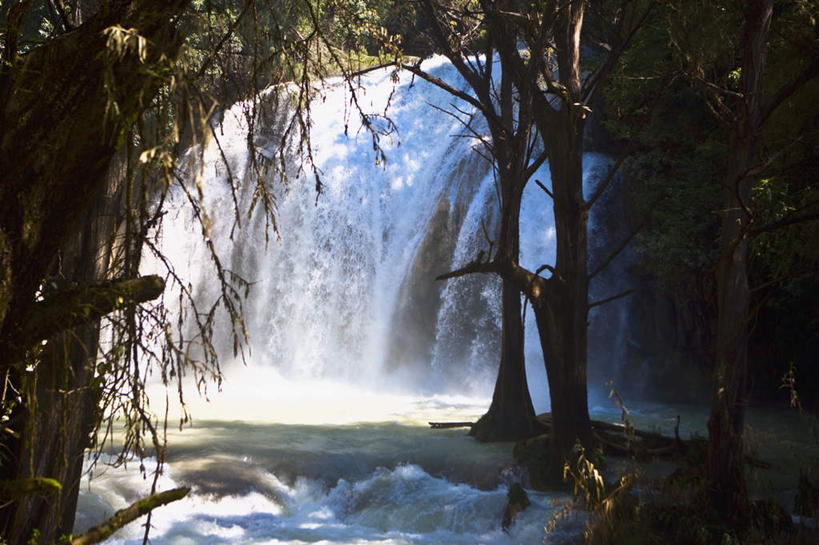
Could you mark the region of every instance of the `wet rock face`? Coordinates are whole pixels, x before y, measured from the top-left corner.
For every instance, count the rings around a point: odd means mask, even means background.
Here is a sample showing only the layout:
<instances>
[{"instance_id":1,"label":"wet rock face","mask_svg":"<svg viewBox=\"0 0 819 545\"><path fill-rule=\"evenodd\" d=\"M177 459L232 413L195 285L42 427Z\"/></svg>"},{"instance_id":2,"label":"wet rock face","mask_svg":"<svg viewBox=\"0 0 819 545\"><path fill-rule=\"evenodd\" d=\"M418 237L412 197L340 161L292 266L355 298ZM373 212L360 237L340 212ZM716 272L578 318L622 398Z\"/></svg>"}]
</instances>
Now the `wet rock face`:
<instances>
[{"instance_id":1,"label":"wet rock face","mask_svg":"<svg viewBox=\"0 0 819 545\"><path fill-rule=\"evenodd\" d=\"M393 321L393 335L388 363L395 368L410 365L418 361L429 361L435 338L436 319L441 302L441 296L444 286L442 282L435 281L435 277L450 269L457 235L451 232L457 221L458 209L451 211L448 199L442 196L429 223L411 268L402 285Z\"/></svg>"},{"instance_id":2,"label":"wet rock face","mask_svg":"<svg viewBox=\"0 0 819 545\"><path fill-rule=\"evenodd\" d=\"M607 382L613 379L615 388L627 401L700 402L707 397L708 388L713 325L709 321L709 310L701 298L692 297L703 294L707 287L700 286L701 279L692 278L685 290L675 293L662 286L661 281L644 269L641 256L631 242L590 284L590 299L595 302L628 290L634 291L626 297L592 309L589 315L588 345L589 351L588 383L591 390L596 389L606 395L608 390ZM628 200L628 179L618 176L593 209L589 229L589 263L592 270L607 259L613 250L639 229L639 217L634 213Z\"/></svg>"},{"instance_id":3,"label":"wet rock face","mask_svg":"<svg viewBox=\"0 0 819 545\"><path fill-rule=\"evenodd\" d=\"M482 293L486 285L495 279L480 274L448 281L436 281L436 277L474 258L478 251L488 247L482 228L468 223L467 217L474 204L481 180L485 177L487 166L477 154L469 154L462 159L451 175L448 189L442 192L435 209L430 216L410 267L403 280L392 318L387 366L392 370L434 366L439 361L445 382L464 370L461 366L468 357L466 349L479 338L490 347L483 356L494 362L492 344L498 327L486 306L486 301ZM481 214L490 238L496 229L495 207L488 201ZM462 318L454 321L449 315L454 312ZM457 289L447 290L448 282L453 285L458 284ZM442 309L448 297L450 305L447 309Z\"/></svg>"}]
</instances>

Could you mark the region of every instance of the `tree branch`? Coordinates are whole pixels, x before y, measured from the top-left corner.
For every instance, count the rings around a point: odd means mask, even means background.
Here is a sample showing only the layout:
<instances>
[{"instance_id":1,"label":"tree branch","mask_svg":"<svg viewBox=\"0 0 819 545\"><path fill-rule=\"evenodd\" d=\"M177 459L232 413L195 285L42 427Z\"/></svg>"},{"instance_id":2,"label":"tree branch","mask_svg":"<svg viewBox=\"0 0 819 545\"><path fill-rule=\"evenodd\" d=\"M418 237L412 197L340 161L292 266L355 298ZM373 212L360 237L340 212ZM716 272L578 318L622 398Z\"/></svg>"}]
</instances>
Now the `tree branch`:
<instances>
[{"instance_id":1,"label":"tree branch","mask_svg":"<svg viewBox=\"0 0 819 545\"><path fill-rule=\"evenodd\" d=\"M389 62L377 64L372 66L348 73L348 77L359 77L371 72L381 69L391 67L403 67L396 61L389 61Z\"/></svg>"},{"instance_id":2,"label":"tree branch","mask_svg":"<svg viewBox=\"0 0 819 545\"><path fill-rule=\"evenodd\" d=\"M543 164L548 158L548 154L544 151L527 167L523 175L523 179L527 180L532 177L535 173Z\"/></svg>"},{"instance_id":3,"label":"tree branch","mask_svg":"<svg viewBox=\"0 0 819 545\"><path fill-rule=\"evenodd\" d=\"M408 71L454 96L470 104L479 110L489 119L493 119L496 117L494 113L487 110L481 102L472 96L453 87L442 80L429 74L416 65L400 64L401 68Z\"/></svg>"},{"instance_id":4,"label":"tree branch","mask_svg":"<svg viewBox=\"0 0 819 545\"><path fill-rule=\"evenodd\" d=\"M648 4L636 23L629 29L628 33L622 41L612 48L604 64L587 79L583 87L581 94L582 101L588 104L594 100L597 91L605 81L611 73L622 54L628 49L633 39L637 32L644 24L656 3L652 1Z\"/></svg>"},{"instance_id":5,"label":"tree branch","mask_svg":"<svg viewBox=\"0 0 819 545\"><path fill-rule=\"evenodd\" d=\"M616 300L627 296L633 293L636 289L629 289L622 292L604 299L590 303L588 305L588 309L603 305Z\"/></svg>"},{"instance_id":6,"label":"tree branch","mask_svg":"<svg viewBox=\"0 0 819 545\"><path fill-rule=\"evenodd\" d=\"M33 0L24 0L12 5L8 12L5 36L5 48L3 54L2 65L0 65L0 73L5 72L7 68L13 65L17 56L17 45L22 25L22 19L31 7Z\"/></svg>"},{"instance_id":7,"label":"tree branch","mask_svg":"<svg viewBox=\"0 0 819 545\"><path fill-rule=\"evenodd\" d=\"M539 180L535 179L534 181L550 198L554 199L553 193Z\"/></svg>"},{"instance_id":8,"label":"tree branch","mask_svg":"<svg viewBox=\"0 0 819 545\"><path fill-rule=\"evenodd\" d=\"M60 483L54 479L42 477L32 477L10 480L0 481L0 500L15 499L35 494L44 495L49 495L60 491L62 487Z\"/></svg>"},{"instance_id":9,"label":"tree branch","mask_svg":"<svg viewBox=\"0 0 819 545\"><path fill-rule=\"evenodd\" d=\"M761 114L759 124L764 123L767 119L786 99L792 95L812 79L819 74L819 60L815 57L811 63L800 73L789 82L779 89L779 90L763 108Z\"/></svg>"},{"instance_id":10,"label":"tree branch","mask_svg":"<svg viewBox=\"0 0 819 545\"><path fill-rule=\"evenodd\" d=\"M814 221L819 221L819 213L811 213L813 214L796 215L792 215L751 230L748 232L752 236L758 235L762 233L773 231L780 228L800 223Z\"/></svg>"},{"instance_id":11,"label":"tree branch","mask_svg":"<svg viewBox=\"0 0 819 545\"><path fill-rule=\"evenodd\" d=\"M502 267L497 261L485 261L487 262L477 261L472 261L460 268L440 275L434 279L439 281L456 278L476 273L494 273L501 274Z\"/></svg>"},{"instance_id":12,"label":"tree branch","mask_svg":"<svg viewBox=\"0 0 819 545\"><path fill-rule=\"evenodd\" d=\"M442 26L437 14L435 4L430 0L422 0L421 6L430 23L433 34L432 38L436 45L442 49L444 54L464 79L479 96L479 100L469 97L473 102L469 102L479 108L486 118L490 125L495 124L502 126L500 120L492 108L492 103L489 93L489 85L491 81L491 73L483 72L483 78L481 73L473 70L465 63L460 50L454 50L447 35ZM492 58L487 56L486 62L491 68ZM446 86L450 89L440 87L448 92L452 93L451 86ZM464 98L460 95L470 96L463 93L454 95ZM416 74L425 79L424 75ZM420 67L416 67L420 72Z\"/></svg>"},{"instance_id":13,"label":"tree branch","mask_svg":"<svg viewBox=\"0 0 819 545\"><path fill-rule=\"evenodd\" d=\"M101 542L127 524L159 507L184 498L191 490L187 487L181 487L149 496L140 500L128 507L118 511L108 520L92 528L71 540L71 545L89 545Z\"/></svg>"},{"instance_id":14,"label":"tree branch","mask_svg":"<svg viewBox=\"0 0 819 545\"><path fill-rule=\"evenodd\" d=\"M542 266L536 275L512 261L481 261L480 257L458 269L438 276L435 280L443 280L460 277L476 273L492 273L497 274L503 279L513 283L518 289L532 301L540 301L546 294L550 279L539 276L543 269L549 269L554 273L554 269L549 266Z\"/></svg>"},{"instance_id":15,"label":"tree branch","mask_svg":"<svg viewBox=\"0 0 819 545\"><path fill-rule=\"evenodd\" d=\"M67 12L66 7L63 0L50 0L50 4L57 13L59 17L59 20L63 28L63 32L67 32L73 30L73 26L70 21Z\"/></svg>"},{"instance_id":16,"label":"tree branch","mask_svg":"<svg viewBox=\"0 0 819 545\"><path fill-rule=\"evenodd\" d=\"M100 284L75 287L60 291L35 304L27 321L23 324L21 337L23 346L28 347L59 332L90 322L123 307L155 299L164 291L165 283L161 277L153 275L131 279L110 281Z\"/></svg>"},{"instance_id":17,"label":"tree branch","mask_svg":"<svg viewBox=\"0 0 819 545\"><path fill-rule=\"evenodd\" d=\"M557 274L557 272L555 268L547 264L542 264L536 271L534 274L538 277L542 271L547 270L554 276L558 275Z\"/></svg>"},{"instance_id":18,"label":"tree branch","mask_svg":"<svg viewBox=\"0 0 819 545\"><path fill-rule=\"evenodd\" d=\"M620 157L617 161L609 170L604 180L599 184L590 198L585 204L585 209L589 211L609 186L622 165L630 154L630 148L634 144L630 143L626 151Z\"/></svg>"},{"instance_id":19,"label":"tree branch","mask_svg":"<svg viewBox=\"0 0 819 545\"><path fill-rule=\"evenodd\" d=\"M454 104L450 104L455 110L469 119L467 122L454 113L429 102L425 102L429 107L453 118L471 134L455 135L477 140L486 148L488 153L494 157L494 147L486 139L483 135L479 134L471 125L473 119L475 114L471 114L460 109ZM489 162L492 163L491 159Z\"/></svg>"},{"instance_id":20,"label":"tree branch","mask_svg":"<svg viewBox=\"0 0 819 545\"><path fill-rule=\"evenodd\" d=\"M642 229L645 225L645 222L640 225L622 241L622 242L599 266L594 269L592 273L588 276L588 280L592 279L609 265L627 246L630 242Z\"/></svg>"}]
</instances>

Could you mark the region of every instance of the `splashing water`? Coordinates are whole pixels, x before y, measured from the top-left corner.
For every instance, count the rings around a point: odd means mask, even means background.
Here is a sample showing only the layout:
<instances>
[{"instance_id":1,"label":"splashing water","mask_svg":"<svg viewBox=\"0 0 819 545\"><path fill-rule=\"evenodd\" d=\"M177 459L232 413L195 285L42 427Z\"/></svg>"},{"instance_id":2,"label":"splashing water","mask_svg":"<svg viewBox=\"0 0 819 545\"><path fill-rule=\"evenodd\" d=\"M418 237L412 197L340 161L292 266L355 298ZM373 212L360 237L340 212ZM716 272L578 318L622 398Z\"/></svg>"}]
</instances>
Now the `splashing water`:
<instances>
[{"instance_id":1,"label":"splashing water","mask_svg":"<svg viewBox=\"0 0 819 545\"><path fill-rule=\"evenodd\" d=\"M273 181L282 241L266 244L265 220L258 214L231 238L235 210L225 167L215 144L206 151L202 170L212 241L226 266L254 283L245 309L251 339L249 368L265 373L272 367L280 379L294 381L333 380L375 390L429 395L450 393L484 398L490 395L497 368L500 334L499 279L481 274L439 283L434 277L470 260L488 246L482 223L491 237L498 207L491 166L476 152L458 121L429 105L446 108L454 99L442 90L403 73L395 84L385 69L362 78L358 102L370 113L387 113L398 132L379 141L386 154L387 164L376 164L371 138L354 119L346 119L349 98L341 82L330 82L324 98L313 105L312 145L325 188L317 200L314 185L303 176L284 187ZM208 252L194 228L191 214L180 202L166 223L163 249L185 278L190 278L201 300L215 299L215 283L208 276ZM524 197L521 222L522 264L531 268L554 261L554 231L550 200L531 183ZM242 104L225 113L220 145L237 180L249 169ZM527 320L528 368L533 377L533 396L539 409L545 409L548 393L534 322ZM258 389L258 382L230 361L232 341L226 334L222 340L227 381L246 377L249 390ZM457 88L466 88L451 65L438 58L426 62L424 68ZM587 172L596 172L605 159L592 153L585 158ZM252 191L240 194L240 211L249 208ZM534 177L549 185L548 167L543 167ZM474 130L485 130L477 121Z\"/></svg>"}]
</instances>

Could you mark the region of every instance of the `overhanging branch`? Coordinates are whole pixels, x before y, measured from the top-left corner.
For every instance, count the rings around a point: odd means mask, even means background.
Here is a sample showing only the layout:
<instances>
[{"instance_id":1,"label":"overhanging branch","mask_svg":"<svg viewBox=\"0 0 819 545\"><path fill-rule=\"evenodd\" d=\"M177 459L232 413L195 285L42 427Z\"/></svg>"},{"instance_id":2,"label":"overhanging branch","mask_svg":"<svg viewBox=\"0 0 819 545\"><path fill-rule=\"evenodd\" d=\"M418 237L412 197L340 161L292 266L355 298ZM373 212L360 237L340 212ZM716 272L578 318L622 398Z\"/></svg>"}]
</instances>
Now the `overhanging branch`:
<instances>
[{"instance_id":1,"label":"overhanging branch","mask_svg":"<svg viewBox=\"0 0 819 545\"><path fill-rule=\"evenodd\" d=\"M453 87L439 78L433 76L426 72L416 65L401 64L400 67L408 71L426 81L436 86L450 94L470 104L479 110L489 119L495 119L494 112L488 111L479 100L472 96Z\"/></svg>"},{"instance_id":2,"label":"overhanging branch","mask_svg":"<svg viewBox=\"0 0 819 545\"><path fill-rule=\"evenodd\" d=\"M22 344L26 347L31 346L60 332L95 320L120 308L154 299L164 291L165 283L161 277L153 275L131 279L110 281L105 283L75 287L60 291L35 304L28 319L22 326Z\"/></svg>"},{"instance_id":3,"label":"overhanging branch","mask_svg":"<svg viewBox=\"0 0 819 545\"><path fill-rule=\"evenodd\" d=\"M159 507L183 498L190 492L190 488L182 487L155 494L142 499L128 507L117 511L110 519L90 529L86 532L70 540L70 545L89 545L101 542L127 524Z\"/></svg>"},{"instance_id":4,"label":"overhanging branch","mask_svg":"<svg viewBox=\"0 0 819 545\"><path fill-rule=\"evenodd\" d=\"M499 263L492 261L472 261L458 269L440 275L435 278L438 281L461 277L471 274L480 273L494 273L501 274L502 268Z\"/></svg>"}]
</instances>

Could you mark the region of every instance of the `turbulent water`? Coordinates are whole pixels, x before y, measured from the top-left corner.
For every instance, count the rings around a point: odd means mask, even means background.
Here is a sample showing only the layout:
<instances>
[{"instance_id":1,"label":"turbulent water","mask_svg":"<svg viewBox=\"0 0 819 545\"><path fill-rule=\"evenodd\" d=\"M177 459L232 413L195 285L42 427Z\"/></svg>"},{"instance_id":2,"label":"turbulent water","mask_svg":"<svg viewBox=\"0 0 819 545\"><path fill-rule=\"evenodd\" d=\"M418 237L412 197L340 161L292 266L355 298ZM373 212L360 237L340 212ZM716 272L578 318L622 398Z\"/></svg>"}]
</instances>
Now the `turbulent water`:
<instances>
[{"instance_id":1,"label":"turbulent water","mask_svg":"<svg viewBox=\"0 0 819 545\"><path fill-rule=\"evenodd\" d=\"M511 469L510 445L477 445L460 430L433 432L426 427L427 420L474 420L487 409L499 355L499 281L493 277L477 276L439 283L433 277L472 259L487 246L482 221L491 237L498 207L491 167L475 152L458 121L431 106L450 108L451 96L404 73L396 84L386 70L363 78L358 101L368 112L387 113L398 131L380 140L388 161L377 165L370 136L358 128L342 83L330 82L323 99L313 103L312 145L325 188L318 199L309 175L291 181L287 187L273 180L281 239L266 243L265 219L259 213L232 235L235 206L226 172L241 180L249 168L241 103L226 113L220 133L221 152L213 145L205 151L202 181L213 243L225 266L254 283L244 309L251 340L247 367L232 359L229 336L215 339L222 350L226 380L221 393L212 394L210 403L193 400L194 427L171 433L169 457L159 488L185 484L194 487L189 498L157 511L152 521L152 544L215 543L541 543L550 516L559 510L562 496L531 493L533 504L506 534L500 528L508 483L522 478ZM216 286L199 230L177 194L165 219L163 249L203 303L216 297ZM150 483L133 463L128 467L95 472L81 496L77 527L84 528L149 491ZM532 183L524 197L521 225L523 265L533 268L554 259L554 233L550 200ZM527 317L527 364L533 398L539 411L548 407L548 391L532 316ZM456 87L464 87L451 65L432 59L424 67ZM111 539L111 543L140 543L143 530L134 524ZM605 166L605 157L586 155L587 179L593 180ZM247 211L253 192L240 189L237 208ZM548 167L534 176L549 186ZM162 269L148 260L145 272ZM560 529L549 538L561 540Z\"/></svg>"},{"instance_id":2,"label":"turbulent water","mask_svg":"<svg viewBox=\"0 0 819 545\"><path fill-rule=\"evenodd\" d=\"M500 469L509 463L509 445L476 445L459 430L431 433L427 428L390 423L359 424L352 426L312 426L209 421L197 424L194 429L172 435L172 460L160 482L161 490L184 484L195 488L188 498L157 511L152 521L152 543L177 544L198 543L465 543L540 543L545 535L544 527L564 499L557 495L531 493L532 507L522 514L508 534L501 531L500 522L506 503L506 483L516 475L505 476ZM138 477L138 467L111 469L93 479L90 489L81 494L79 527L87 526L149 492L151 483ZM111 539L109 543L141 543L144 530L134 523ZM566 529L553 537L565 537Z\"/></svg>"}]
</instances>

